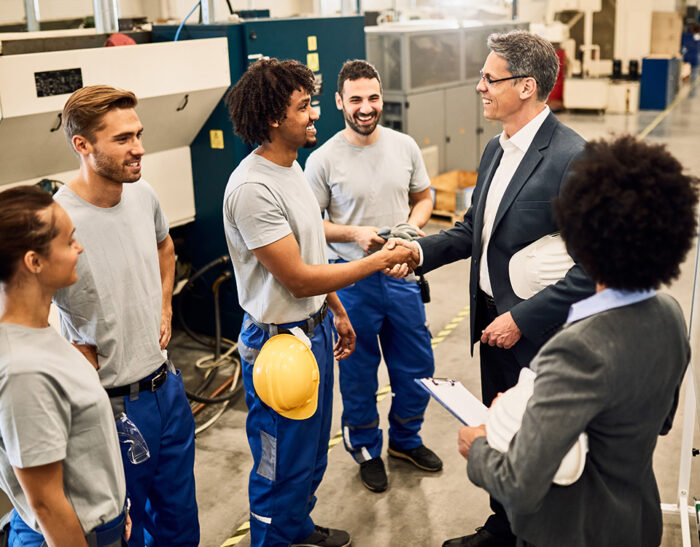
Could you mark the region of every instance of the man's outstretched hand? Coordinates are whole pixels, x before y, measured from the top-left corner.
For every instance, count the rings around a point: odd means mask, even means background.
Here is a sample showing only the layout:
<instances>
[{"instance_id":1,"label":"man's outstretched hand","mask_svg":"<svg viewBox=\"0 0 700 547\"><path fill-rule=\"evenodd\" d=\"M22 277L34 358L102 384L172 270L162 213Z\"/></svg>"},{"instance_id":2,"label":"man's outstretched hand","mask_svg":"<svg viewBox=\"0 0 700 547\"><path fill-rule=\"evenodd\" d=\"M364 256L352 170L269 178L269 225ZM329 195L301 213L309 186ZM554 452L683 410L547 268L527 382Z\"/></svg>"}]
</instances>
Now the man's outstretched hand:
<instances>
[{"instance_id":1,"label":"man's outstretched hand","mask_svg":"<svg viewBox=\"0 0 700 547\"><path fill-rule=\"evenodd\" d=\"M417 268L420 260L420 254L417 243L397 238L390 238L384 247L383 251L408 253L406 258L403 262L398 262L386 268L382 271L387 275L400 279L412 272Z\"/></svg>"}]
</instances>

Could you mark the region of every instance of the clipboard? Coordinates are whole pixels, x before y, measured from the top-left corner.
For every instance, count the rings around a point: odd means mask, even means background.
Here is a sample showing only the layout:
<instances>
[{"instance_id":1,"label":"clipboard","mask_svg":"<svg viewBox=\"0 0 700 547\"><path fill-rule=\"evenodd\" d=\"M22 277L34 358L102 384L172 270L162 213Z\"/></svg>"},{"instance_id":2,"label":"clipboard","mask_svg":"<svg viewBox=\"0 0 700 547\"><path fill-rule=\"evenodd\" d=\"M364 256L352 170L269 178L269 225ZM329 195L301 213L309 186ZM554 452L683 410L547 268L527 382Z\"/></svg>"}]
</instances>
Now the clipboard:
<instances>
[{"instance_id":1,"label":"clipboard","mask_svg":"<svg viewBox=\"0 0 700 547\"><path fill-rule=\"evenodd\" d=\"M423 378L414 380L444 407L465 425L472 426L477 426L486 423L488 413L488 409L482 402L463 386L461 382L445 378Z\"/></svg>"}]
</instances>

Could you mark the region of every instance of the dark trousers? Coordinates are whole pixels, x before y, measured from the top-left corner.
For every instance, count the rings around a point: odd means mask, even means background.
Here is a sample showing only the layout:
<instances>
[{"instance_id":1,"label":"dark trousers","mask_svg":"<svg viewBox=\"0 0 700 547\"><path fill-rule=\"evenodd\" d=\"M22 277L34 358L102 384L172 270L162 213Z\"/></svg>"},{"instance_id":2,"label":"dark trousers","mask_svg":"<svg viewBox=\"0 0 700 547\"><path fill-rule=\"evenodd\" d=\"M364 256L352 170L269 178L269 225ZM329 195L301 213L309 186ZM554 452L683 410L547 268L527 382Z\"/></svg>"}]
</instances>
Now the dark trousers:
<instances>
[{"instance_id":1,"label":"dark trousers","mask_svg":"<svg viewBox=\"0 0 700 547\"><path fill-rule=\"evenodd\" d=\"M488 407L499 392L503 392L512 387L517 383L521 367L512 351L480 343L480 359L482 394L482 400ZM494 513L487 520L484 526L486 530L502 539L515 543L515 538L513 534L504 507L495 499L490 496L490 506ZM489 296L479 290L477 313L477 320L479 332L484 329L499 315L494 302Z\"/></svg>"}]
</instances>

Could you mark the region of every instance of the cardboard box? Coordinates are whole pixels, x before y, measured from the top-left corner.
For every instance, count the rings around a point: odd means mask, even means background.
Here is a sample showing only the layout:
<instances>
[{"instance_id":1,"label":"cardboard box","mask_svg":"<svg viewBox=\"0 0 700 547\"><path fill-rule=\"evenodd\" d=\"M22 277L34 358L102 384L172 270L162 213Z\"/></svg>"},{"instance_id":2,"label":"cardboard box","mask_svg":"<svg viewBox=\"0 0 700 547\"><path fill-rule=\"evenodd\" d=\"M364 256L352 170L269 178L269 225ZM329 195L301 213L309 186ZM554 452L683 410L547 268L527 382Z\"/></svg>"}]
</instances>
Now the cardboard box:
<instances>
[{"instance_id":1,"label":"cardboard box","mask_svg":"<svg viewBox=\"0 0 700 547\"><path fill-rule=\"evenodd\" d=\"M453 213L465 210L468 208L471 202L471 197L477 178L477 173L468 171L455 170L437 176L431 179L431 192L434 198L434 207L435 211L449 212Z\"/></svg>"},{"instance_id":2,"label":"cardboard box","mask_svg":"<svg viewBox=\"0 0 700 547\"><path fill-rule=\"evenodd\" d=\"M681 47L683 24L683 16L678 12L665 12L653 11L652 16L651 29L650 54L678 55L681 51Z\"/></svg>"}]
</instances>

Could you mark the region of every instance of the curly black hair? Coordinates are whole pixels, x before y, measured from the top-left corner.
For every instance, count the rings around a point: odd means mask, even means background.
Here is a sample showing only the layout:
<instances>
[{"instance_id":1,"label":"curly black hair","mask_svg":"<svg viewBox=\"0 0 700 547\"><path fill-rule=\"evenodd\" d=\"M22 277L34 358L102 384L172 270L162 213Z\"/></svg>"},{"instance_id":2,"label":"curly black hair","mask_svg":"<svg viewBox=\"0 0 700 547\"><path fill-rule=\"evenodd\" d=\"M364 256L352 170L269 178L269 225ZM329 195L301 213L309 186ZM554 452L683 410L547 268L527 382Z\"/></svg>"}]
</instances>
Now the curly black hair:
<instances>
[{"instance_id":1,"label":"curly black hair","mask_svg":"<svg viewBox=\"0 0 700 547\"><path fill-rule=\"evenodd\" d=\"M647 144L628 135L610 141L600 140L587 143L581 156L572 163L570 176L565 183L560 196L553 201L555 215L567 247L596 282L619 290L647 290L669 283L680 275L680 266L691 246L697 229L698 178L683 174L682 165L661 145Z\"/></svg>"},{"instance_id":2,"label":"curly black hair","mask_svg":"<svg viewBox=\"0 0 700 547\"><path fill-rule=\"evenodd\" d=\"M260 144L269 140L270 122L275 121L280 122L284 120L293 92L300 89L312 95L314 88L314 74L309 68L294 60L279 61L276 57L257 60L251 65L236 84L227 94L225 99L234 128L234 132L245 142L252 144Z\"/></svg>"},{"instance_id":3,"label":"curly black hair","mask_svg":"<svg viewBox=\"0 0 700 547\"><path fill-rule=\"evenodd\" d=\"M381 79L375 67L371 64L364 60L355 59L346 61L340 70L337 81L337 91L341 96L345 80L354 81L360 79L377 79L381 88Z\"/></svg>"}]
</instances>

